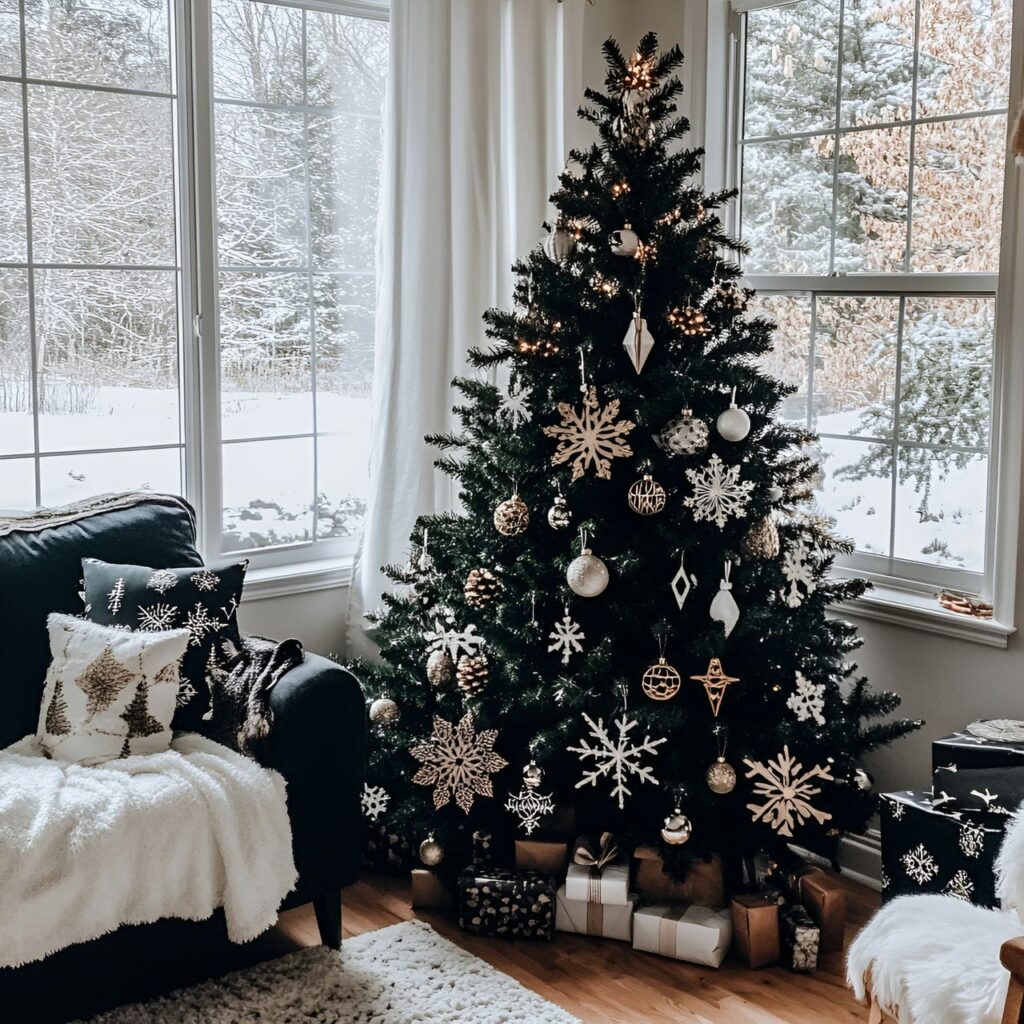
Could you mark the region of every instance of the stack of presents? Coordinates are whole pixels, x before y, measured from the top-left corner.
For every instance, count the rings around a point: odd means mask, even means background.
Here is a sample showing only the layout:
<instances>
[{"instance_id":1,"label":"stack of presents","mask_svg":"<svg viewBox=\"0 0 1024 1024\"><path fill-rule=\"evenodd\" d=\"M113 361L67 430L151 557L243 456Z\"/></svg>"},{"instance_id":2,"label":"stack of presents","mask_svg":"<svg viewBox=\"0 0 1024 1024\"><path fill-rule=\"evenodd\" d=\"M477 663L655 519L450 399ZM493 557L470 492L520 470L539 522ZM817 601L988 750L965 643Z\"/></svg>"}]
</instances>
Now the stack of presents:
<instances>
[{"instance_id":1,"label":"stack of presents","mask_svg":"<svg viewBox=\"0 0 1024 1024\"><path fill-rule=\"evenodd\" d=\"M944 893L985 907L997 906L994 864L1009 818L1024 798L1024 723L999 720L976 723L932 743L932 791L901 791L881 795L883 900L914 893Z\"/></svg>"},{"instance_id":2,"label":"stack of presents","mask_svg":"<svg viewBox=\"0 0 1024 1024\"><path fill-rule=\"evenodd\" d=\"M846 895L834 874L798 862L790 872L765 863L757 873L761 886L728 900L720 858L692 861L682 882L666 873L660 854L650 846L624 851L609 833L598 838L517 840L510 866L498 866L489 833L475 833L473 862L460 873L455 892L450 891L435 872L422 868L412 869L412 899L414 908L457 908L461 927L469 932L510 938L551 940L556 930L630 942L634 949L717 968L732 947L753 968L781 962L794 971L811 971L817 966L819 953L842 949L846 917Z\"/></svg>"}]
</instances>

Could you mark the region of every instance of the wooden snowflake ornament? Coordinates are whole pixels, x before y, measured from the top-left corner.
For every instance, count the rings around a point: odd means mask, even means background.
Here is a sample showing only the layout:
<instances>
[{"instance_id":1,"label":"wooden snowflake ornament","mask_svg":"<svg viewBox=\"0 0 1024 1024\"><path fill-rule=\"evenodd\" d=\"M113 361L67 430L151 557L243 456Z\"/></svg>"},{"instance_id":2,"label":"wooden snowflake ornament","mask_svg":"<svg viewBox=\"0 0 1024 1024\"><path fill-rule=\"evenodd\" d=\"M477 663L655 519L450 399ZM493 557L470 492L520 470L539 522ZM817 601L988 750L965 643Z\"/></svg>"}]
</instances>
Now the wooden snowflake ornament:
<instances>
[{"instance_id":1,"label":"wooden snowflake ornament","mask_svg":"<svg viewBox=\"0 0 1024 1024\"><path fill-rule=\"evenodd\" d=\"M747 767L746 778L760 778L753 786L754 796L764 798L762 804L752 803L747 805L754 822L764 821L780 836L788 838L793 837L793 829L812 818L820 825L831 819L832 815L813 806L811 800L822 792L820 786L814 785L814 780L834 781L830 768L817 765L807 770L790 754L787 744L779 755L766 764L745 758L744 763Z\"/></svg>"},{"instance_id":2,"label":"wooden snowflake ornament","mask_svg":"<svg viewBox=\"0 0 1024 1024\"><path fill-rule=\"evenodd\" d=\"M581 412L569 403L559 403L558 411L563 423L543 428L546 436L558 439L558 446L551 460L553 465L561 465L571 460L573 482L583 476L588 467L593 467L598 478L611 479L611 458L633 456L633 451L625 438L636 426L629 420L617 420L620 403L616 398L603 407L599 405L596 388L592 386L586 392Z\"/></svg>"}]
</instances>

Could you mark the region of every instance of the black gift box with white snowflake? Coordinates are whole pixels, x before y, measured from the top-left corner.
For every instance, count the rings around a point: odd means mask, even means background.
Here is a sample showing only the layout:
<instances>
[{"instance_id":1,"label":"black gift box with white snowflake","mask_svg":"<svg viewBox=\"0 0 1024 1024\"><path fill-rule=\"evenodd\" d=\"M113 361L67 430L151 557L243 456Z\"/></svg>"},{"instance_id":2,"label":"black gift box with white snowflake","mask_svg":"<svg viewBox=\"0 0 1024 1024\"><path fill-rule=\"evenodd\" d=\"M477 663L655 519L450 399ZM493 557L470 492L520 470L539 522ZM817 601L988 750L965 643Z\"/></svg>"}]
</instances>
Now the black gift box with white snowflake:
<instances>
[{"instance_id":1,"label":"black gift box with white snowflake","mask_svg":"<svg viewBox=\"0 0 1024 1024\"><path fill-rule=\"evenodd\" d=\"M994 863L1004 835L1005 818L989 814L952 810L936 805L931 793L920 791L902 791L881 795L881 820L883 901L906 894L943 893L983 906L996 906Z\"/></svg>"},{"instance_id":2,"label":"black gift box with white snowflake","mask_svg":"<svg viewBox=\"0 0 1024 1024\"><path fill-rule=\"evenodd\" d=\"M553 936L555 919L555 897L558 884L554 877L532 872L497 868L484 871L468 868L459 876L458 887L460 927L469 932L510 938L550 940Z\"/></svg>"},{"instance_id":3,"label":"black gift box with white snowflake","mask_svg":"<svg viewBox=\"0 0 1024 1024\"><path fill-rule=\"evenodd\" d=\"M963 731L932 741L933 792L946 809L978 811L1007 815L1013 813L1024 798L1024 742L990 739Z\"/></svg>"}]
</instances>

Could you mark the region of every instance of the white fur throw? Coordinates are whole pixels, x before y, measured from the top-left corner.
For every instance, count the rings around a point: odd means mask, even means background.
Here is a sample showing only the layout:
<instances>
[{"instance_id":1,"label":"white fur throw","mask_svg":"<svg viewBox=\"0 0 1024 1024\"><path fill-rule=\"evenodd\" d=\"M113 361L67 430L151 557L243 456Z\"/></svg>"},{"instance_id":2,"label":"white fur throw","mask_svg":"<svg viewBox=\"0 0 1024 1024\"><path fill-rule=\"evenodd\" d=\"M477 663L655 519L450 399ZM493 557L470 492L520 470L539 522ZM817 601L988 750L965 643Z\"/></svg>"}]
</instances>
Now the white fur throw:
<instances>
[{"instance_id":1,"label":"white fur throw","mask_svg":"<svg viewBox=\"0 0 1024 1024\"><path fill-rule=\"evenodd\" d=\"M996 860L995 867L997 879L997 893L1004 908L1015 911L1020 919L1024 921L1024 859L1024 804L1013 815L1007 825L1005 835Z\"/></svg>"},{"instance_id":2,"label":"white fur throw","mask_svg":"<svg viewBox=\"0 0 1024 1024\"><path fill-rule=\"evenodd\" d=\"M29 736L0 753L0 967L16 966L42 958L63 947L95 938L124 924L148 923L167 916L201 921L223 905L230 939L238 943L252 939L275 922L279 905L296 881L283 778L215 742L193 734L180 734L168 751L110 761L91 767L46 759L33 736Z\"/></svg>"},{"instance_id":3,"label":"white fur throw","mask_svg":"<svg viewBox=\"0 0 1024 1024\"><path fill-rule=\"evenodd\" d=\"M999 962L1000 945L1006 940L1024 934L1024 927L1012 912L981 908L945 895L913 895L900 897L885 905L858 935L848 951L847 979L858 1000L872 994L881 1009L904 1024L999 1024L1010 975Z\"/></svg>"}]
</instances>

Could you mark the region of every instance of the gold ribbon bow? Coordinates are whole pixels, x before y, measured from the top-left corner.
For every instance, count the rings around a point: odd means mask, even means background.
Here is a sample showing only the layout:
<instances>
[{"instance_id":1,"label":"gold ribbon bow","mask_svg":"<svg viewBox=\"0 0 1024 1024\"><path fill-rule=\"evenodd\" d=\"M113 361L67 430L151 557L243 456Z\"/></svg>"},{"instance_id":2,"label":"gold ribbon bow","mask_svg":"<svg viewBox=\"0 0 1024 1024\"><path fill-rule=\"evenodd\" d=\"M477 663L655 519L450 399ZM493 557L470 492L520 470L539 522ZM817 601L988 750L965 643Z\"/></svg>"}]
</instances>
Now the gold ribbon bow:
<instances>
[{"instance_id":1,"label":"gold ribbon bow","mask_svg":"<svg viewBox=\"0 0 1024 1024\"><path fill-rule=\"evenodd\" d=\"M586 836L581 836L575 841L572 860L574 864L593 867L599 871L618 859L620 850L617 841L611 832L603 832L596 847L592 839Z\"/></svg>"}]
</instances>

